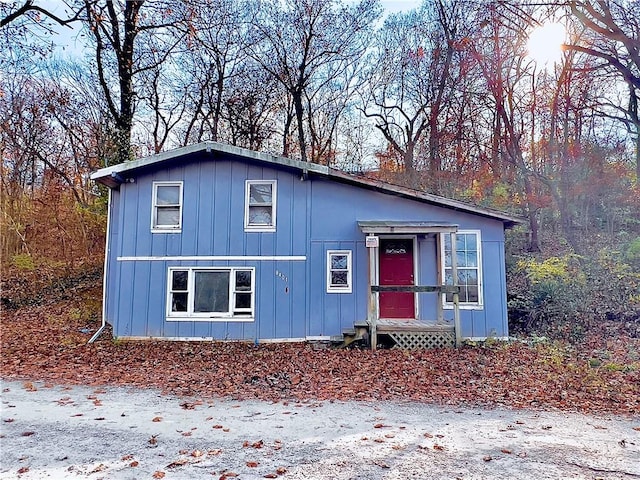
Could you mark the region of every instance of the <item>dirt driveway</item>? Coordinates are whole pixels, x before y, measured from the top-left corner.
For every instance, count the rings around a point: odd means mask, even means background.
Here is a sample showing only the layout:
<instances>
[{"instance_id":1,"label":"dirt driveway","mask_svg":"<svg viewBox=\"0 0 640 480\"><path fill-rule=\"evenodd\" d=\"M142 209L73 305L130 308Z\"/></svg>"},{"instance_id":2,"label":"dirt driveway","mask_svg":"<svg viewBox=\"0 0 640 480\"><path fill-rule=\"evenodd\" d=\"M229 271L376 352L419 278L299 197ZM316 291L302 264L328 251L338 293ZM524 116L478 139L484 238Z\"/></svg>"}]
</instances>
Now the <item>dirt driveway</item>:
<instances>
[{"instance_id":1,"label":"dirt driveway","mask_svg":"<svg viewBox=\"0 0 640 480\"><path fill-rule=\"evenodd\" d=\"M565 413L496 409L490 410L451 408L412 403L380 402L271 403L258 401L204 400L162 396L158 391L120 388L61 387L36 382L2 382L0 479L55 479L78 478L103 479L289 478L294 479L419 479L548 478L623 479L640 477L640 418L596 417Z\"/></svg>"}]
</instances>

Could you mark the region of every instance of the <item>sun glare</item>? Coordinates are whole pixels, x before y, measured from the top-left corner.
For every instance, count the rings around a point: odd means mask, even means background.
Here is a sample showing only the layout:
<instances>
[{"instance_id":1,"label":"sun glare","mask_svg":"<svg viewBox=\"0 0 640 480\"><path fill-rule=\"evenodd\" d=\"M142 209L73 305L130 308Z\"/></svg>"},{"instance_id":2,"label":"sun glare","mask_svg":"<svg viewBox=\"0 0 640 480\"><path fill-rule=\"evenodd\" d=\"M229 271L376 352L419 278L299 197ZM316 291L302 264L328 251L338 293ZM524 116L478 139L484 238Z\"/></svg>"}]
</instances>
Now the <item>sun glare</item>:
<instances>
[{"instance_id":1,"label":"sun glare","mask_svg":"<svg viewBox=\"0 0 640 480\"><path fill-rule=\"evenodd\" d=\"M561 60L562 54L561 45L565 42L566 32L564 26L558 23L545 23L545 24L533 30L527 43L529 56L538 63L544 65L553 64Z\"/></svg>"}]
</instances>

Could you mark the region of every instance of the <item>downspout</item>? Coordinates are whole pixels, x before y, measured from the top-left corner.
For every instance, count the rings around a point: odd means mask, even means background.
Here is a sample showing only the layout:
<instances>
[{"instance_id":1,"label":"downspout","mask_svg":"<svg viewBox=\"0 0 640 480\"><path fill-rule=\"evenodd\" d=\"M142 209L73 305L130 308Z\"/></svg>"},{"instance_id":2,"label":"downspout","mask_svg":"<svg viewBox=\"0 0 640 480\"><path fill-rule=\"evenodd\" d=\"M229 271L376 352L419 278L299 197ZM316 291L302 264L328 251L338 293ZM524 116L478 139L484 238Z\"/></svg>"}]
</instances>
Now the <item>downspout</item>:
<instances>
[{"instance_id":1,"label":"downspout","mask_svg":"<svg viewBox=\"0 0 640 480\"><path fill-rule=\"evenodd\" d=\"M107 287L107 277L108 261L110 245L110 234L111 212L112 191L109 187L108 194L107 217L104 264L103 269L103 284L102 307L102 323L100 327L87 343L92 344L102 333L106 327L106 323Z\"/></svg>"}]
</instances>

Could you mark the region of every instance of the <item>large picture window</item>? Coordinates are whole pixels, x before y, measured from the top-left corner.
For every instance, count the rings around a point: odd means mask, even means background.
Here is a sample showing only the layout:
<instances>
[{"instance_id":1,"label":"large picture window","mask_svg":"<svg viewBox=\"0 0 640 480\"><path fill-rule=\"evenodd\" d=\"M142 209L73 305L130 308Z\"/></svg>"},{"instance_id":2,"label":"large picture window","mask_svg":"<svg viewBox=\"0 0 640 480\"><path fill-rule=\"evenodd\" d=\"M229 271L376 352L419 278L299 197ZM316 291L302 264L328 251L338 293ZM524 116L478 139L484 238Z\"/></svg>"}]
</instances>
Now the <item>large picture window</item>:
<instances>
[{"instance_id":1,"label":"large picture window","mask_svg":"<svg viewBox=\"0 0 640 480\"><path fill-rule=\"evenodd\" d=\"M167 320L213 320L217 319L249 321L254 318L254 269L245 267L219 268L190 268L177 267L169 269L169 277L167 307Z\"/></svg>"},{"instance_id":2,"label":"large picture window","mask_svg":"<svg viewBox=\"0 0 640 480\"><path fill-rule=\"evenodd\" d=\"M327 253L327 293L352 293L352 252L349 250L329 250Z\"/></svg>"},{"instance_id":3,"label":"large picture window","mask_svg":"<svg viewBox=\"0 0 640 480\"><path fill-rule=\"evenodd\" d=\"M455 255L457 266L457 282L461 289L459 297L460 306L466 306L473 307L482 305L481 264L481 250L480 231L459 231L456 235ZM444 242L443 240L444 250L443 261L444 265L445 281L446 285L453 285L452 254L453 254L450 235L444 234ZM453 294L446 294L445 305L451 305L453 302Z\"/></svg>"},{"instance_id":4,"label":"large picture window","mask_svg":"<svg viewBox=\"0 0 640 480\"><path fill-rule=\"evenodd\" d=\"M153 232L168 232L177 233L181 230L183 186L182 182L153 182L152 207L152 213L151 228Z\"/></svg>"},{"instance_id":5,"label":"large picture window","mask_svg":"<svg viewBox=\"0 0 640 480\"><path fill-rule=\"evenodd\" d=\"M261 180L247 180L246 184L245 203L245 231L259 231L272 232L276 230L276 180L267 181Z\"/></svg>"}]
</instances>

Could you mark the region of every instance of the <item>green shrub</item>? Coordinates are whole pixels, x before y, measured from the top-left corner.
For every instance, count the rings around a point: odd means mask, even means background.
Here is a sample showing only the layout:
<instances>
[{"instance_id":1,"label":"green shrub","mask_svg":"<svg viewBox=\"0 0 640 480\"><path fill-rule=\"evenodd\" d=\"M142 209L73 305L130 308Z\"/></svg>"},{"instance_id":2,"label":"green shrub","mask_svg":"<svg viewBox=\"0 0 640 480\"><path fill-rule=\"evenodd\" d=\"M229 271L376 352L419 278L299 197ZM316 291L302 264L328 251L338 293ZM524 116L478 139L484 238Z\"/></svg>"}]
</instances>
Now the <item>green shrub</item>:
<instances>
[{"instance_id":1,"label":"green shrub","mask_svg":"<svg viewBox=\"0 0 640 480\"><path fill-rule=\"evenodd\" d=\"M532 258L521 260L516 264L516 274L525 279L521 284L521 290L518 295L510 299L509 305L511 309L517 308L519 313L519 324L516 329L527 333L536 332L558 336L583 334L583 328L575 321L583 310L586 285L586 277L581 268L579 257L572 255L567 255L560 257L551 257L542 261Z\"/></svg>"},{"instance_id":2,"label":"green shrub","mask_svg":"<svg viewBox=\"0 0 640 480\"><path fill-rule=\"evenodd\" d=\"M552 257L542 260L528 258L519 260L509 271L509 305L510 327L513 332L529 334L536 333L566 340L575 341L581 339L589 330L613 321L623 326L631 333L640 321L640 272L624 261L628 256L609 249L603 249L588 258L571 255Z\"/></svg>"},{"instance_id":3,"label":"green shrub","mask_svg":"<svg viewBox=\"0 0 640 480\"><path fill-rule=\"evenodd\" d=\"M12 258L12 263L18 270L23 271L31 271L35 270L36 266L33 258L30 254L24 253L22 254L14 255Z\"/></svg>"},{"instance_id":4,"label":"green shrub","mask_svg":"<svg viewBox=\"0 0 640 480\"><path fill-rule=\"evenodd\" d=\"M589 296L586 300L589 306L597 317L602 320L639 320L640 312L640 273L637 269L625 262L619 252L603 249L589 262L588 267Z\"/></svg>"},{"instance_id":5,"label":"green shrub","mask_svg":"<svg viewBox=\"0 0 640 480\"><path fill-rule=\"evenodd\" d=\"M637 267L640 267L640 237L637 237L629 243L625 253L625 259L628 263Z\"/></svg>"},{"instance_id":6,"label":"green shrub","mask_svg":"<svg viewBox=\"0 0 640 480\"><path fill-rule=\"evenodd\" d=\"M540 262L535 259L530 259L519 262L519 267L526 269L527 276L531 285L538 285L551 283L558 286L562 285L566 285L573 282L584 284L584 275L580 268L578 261L580 257L573 255L567 255L560 257L552 257Z\"/></svg>"}]
</instances>

